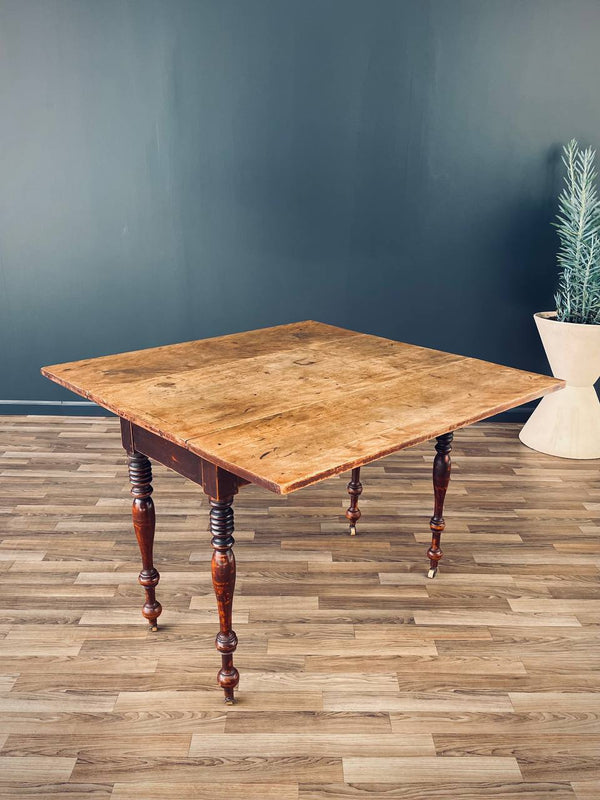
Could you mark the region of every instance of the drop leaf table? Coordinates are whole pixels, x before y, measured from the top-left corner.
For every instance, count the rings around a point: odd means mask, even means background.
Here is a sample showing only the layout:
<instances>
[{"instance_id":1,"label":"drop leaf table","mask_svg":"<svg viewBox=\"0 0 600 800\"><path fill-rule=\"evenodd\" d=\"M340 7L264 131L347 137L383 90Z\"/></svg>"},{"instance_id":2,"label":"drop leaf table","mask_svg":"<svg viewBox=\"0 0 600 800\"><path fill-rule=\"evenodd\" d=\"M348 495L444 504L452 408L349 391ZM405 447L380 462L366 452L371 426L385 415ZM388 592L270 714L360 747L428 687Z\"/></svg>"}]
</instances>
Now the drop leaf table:
<instances>
[{"instance_id":1,"label":"drop leaf table","mask_svg":"<svg viewBox=\"0 0 600 800\"><path fill-rule=\"evenodd\" d=\"M546 376L314 322L303 322L44 367L43 375L120 416L123 444L127 453L133 503L133 523L143 564L139 579L146 596L142 612L154 632L162 609L155 595L160 576L153 563L154 516L151 458L201 485L209 498L213 554L211 571L221 625L215 642L223 661L217 679L230 703L240 677L232 661L238 638L231 627L235 577L233 496L249 482L283 495L351 469L347 518L353 536L359 519L360 466L427 439L436 439L433 471L434 509L431 520L432 544L428 551L430 577L435 577L441 557L440 538L444 528L443 503L450 476L450 455L453 431L561 388L564 382Z\"/></svg>"}]
</instances>

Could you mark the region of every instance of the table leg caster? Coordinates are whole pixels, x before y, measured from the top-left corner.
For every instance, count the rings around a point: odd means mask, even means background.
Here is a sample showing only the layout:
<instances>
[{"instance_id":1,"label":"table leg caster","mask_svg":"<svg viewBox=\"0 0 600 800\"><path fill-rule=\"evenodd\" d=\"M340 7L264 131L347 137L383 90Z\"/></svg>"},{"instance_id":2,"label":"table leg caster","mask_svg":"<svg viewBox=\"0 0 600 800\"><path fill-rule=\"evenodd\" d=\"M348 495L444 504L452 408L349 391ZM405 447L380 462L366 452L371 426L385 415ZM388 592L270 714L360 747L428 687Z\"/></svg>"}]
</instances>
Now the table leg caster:
<instances>
[{"instance_id":1,"label":"table leg caster","mask_svg":"<svg viewBox=\"0 0 600 800\"><path fill-rule=\"evenodd\" d=\"M152 624L151 624L149 628L150 632L157 632L159 629L157 624L156 622Z\"/></svg>"},{"instance_id":2,"label":"table leg caster","mask_svg":"<svg viewBox=\"0 0 600 800\"><path fill-rule=\"evenodd\" d=\"M235 672L225 676L219 671L218 677L224 692L224 703L229 706L236 704L237 700L234 695L234 690L239 680L239 675L236 669ZM229 685L231 679L235 680L235 685ZM225 681L228 685L223 686L223 681Z\"/></svg>"},{"instance_id":3,"label":"table leg caster","mask_svg":"<svg viewBox=\"0 0 600 800\"><path fill-rule=\"evenodd\" d=\"M350 525L349 530L349 535L352 536L356 536L357 531L356 530L356 526L354 525Z\"/></svg>"},{"instance_id":4,"label":"table leg caster","mask_svg":"<svg viewBox=\"0 0 600 800\"><path fill-rule=\"evenodd\" d=\"M431 579L435 578L437 574L438 569L437 568L430 568L427 574L427 577Z\"/></svg>"}]
</instances>

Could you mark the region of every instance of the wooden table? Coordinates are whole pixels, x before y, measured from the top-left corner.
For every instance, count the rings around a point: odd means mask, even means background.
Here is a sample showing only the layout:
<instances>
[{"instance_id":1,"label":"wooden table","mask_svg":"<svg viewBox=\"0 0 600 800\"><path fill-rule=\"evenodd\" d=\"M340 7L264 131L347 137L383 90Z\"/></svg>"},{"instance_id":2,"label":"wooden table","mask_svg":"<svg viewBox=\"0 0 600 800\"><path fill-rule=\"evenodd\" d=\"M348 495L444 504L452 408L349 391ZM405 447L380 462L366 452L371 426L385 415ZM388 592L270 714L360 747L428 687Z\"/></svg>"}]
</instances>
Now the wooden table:
<instances>
[{"instance_id":1,"label":"wooden table","mask_svg":"<svg viewBox=\"0 0 600 800\"><path fill-rule=\"evenodd\" d=\"M209 497L213 553L212 575L220 622L215 644L223 659L217 679L230 703L240 676L232 661L238 638L232 628L232 607L235 583L233 498L240 488L252 482L276 493L286 494L350 469L350 504L346 514L353 535L359 518L360 466L427 439L436 438L433 472L434 509L430 524L433 540L428 552L430 577L435 577L441 557L440 538L444 528L443 505L450 474L450 453L454 430L562 388L565 382L549 377L309 321L304 322L45 367L41 371L46 377L112 411L121 418L122 441L128 457L134 527L143 564L139 579L146 596L142 612L154 632L162 609L154 594L160 577L153 564L154 514L150 457L201 485Z\"/></svg>"}]
</instances>

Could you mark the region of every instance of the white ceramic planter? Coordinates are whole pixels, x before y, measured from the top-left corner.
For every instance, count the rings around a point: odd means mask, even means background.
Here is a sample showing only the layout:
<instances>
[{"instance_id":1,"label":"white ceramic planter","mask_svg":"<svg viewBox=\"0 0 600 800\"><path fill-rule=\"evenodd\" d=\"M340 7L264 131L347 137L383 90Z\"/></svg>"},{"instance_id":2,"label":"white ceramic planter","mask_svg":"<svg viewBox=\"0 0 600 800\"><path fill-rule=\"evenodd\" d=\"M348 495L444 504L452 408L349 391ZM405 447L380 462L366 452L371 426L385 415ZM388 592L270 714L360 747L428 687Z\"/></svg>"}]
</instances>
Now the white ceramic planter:
<instances>
[{"instance_id":1,"label":"white ceramic planter","mask_svg":"<svg viewBox=\"0 0 600 800\"><path fill-rule=\"evenodd\" d=\"M520 440L529 447L543 453L572 459L589 459L600 458L600 406L594 385L600 374L600 325L593 325L562 322L556 321L556 312L538 312L534 317L553 375L567 382L565 388L543 398L519 434Z\"/></svg>"}]
</instances>

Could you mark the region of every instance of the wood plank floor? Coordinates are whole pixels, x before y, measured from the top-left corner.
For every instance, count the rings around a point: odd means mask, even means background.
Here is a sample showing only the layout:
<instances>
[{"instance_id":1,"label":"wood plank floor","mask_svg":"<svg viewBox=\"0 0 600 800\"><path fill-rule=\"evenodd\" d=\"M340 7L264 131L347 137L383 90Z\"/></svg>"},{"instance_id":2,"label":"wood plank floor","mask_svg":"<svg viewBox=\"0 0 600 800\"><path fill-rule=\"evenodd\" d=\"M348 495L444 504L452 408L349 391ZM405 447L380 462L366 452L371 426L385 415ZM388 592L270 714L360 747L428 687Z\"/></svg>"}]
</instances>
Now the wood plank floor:
<instances>
[{"instance_id":1,"label":"wood plank floor","mask_svg":"<svg viewBox=\"0 0 600 800\"><path fill-rule=\"evenodd\" d=\"M517 425L483 423L456 434L442 566L434 582L425 578L431 493L432 444L421 445L364 468L359 536L345 535L346 475L283 497L249 486L235 499L238 582L234 614L240 644L235 659L241 673L238 705L226 708L215 680L219 660L213 645L217 621L210 577L206 500L200 488L156 464L154 486L158 517L155 562L162 574L158 596L164 607L159 633L149 634L140 614L139 557L130 521L127 475L116 420L107 418L0 417L0 797L136 800L142 796L170 800L429 800L445 798L464 800L591 800L600 798L600 486L598 464L549 458L520 446Z\"/></svg>"}]
</instances>

